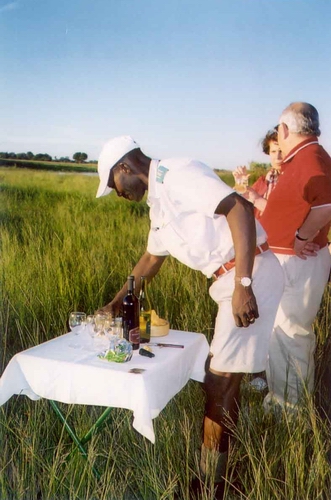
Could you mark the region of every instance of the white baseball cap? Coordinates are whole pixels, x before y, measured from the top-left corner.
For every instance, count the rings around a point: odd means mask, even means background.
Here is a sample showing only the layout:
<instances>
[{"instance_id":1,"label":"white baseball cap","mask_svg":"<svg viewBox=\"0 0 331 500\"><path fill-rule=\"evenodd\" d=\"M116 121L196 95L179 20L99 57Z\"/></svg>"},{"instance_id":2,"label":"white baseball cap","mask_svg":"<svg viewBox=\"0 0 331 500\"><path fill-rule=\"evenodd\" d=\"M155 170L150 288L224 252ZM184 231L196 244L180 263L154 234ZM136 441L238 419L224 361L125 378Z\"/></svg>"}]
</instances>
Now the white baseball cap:
<instances>
[{"instance_id":1,"label":"white baseball cap","mask_svg":"<svg viewBox=\"0 0 331 500\"><path fill-rule=\"evenodd\" d=\"M107 186L110 172L114 165L126 154L132 150L140 147L131 136L120 136L111 139L104 145L98 160L98 171L100 182L96 196L98 198L109 194L113 189Z\"/></svg>"}]
</instances>

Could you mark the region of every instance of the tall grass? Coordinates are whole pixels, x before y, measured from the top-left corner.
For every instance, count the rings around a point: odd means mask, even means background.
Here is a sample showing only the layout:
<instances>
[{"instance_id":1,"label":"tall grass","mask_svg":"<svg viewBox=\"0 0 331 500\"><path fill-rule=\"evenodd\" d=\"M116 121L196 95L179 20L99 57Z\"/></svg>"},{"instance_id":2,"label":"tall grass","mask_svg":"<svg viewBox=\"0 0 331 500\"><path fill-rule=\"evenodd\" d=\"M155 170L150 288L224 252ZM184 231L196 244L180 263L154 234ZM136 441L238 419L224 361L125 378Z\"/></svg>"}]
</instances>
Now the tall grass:
<instances>
[{"instance_id":1,"label":"tall grass","mask_svg":"<svg viewBox=\"0 0 331 500\"><path fill-rule=\"evenodd\" d=\"M1 187L0 194L1 253L0 365L1 372L15 353L66 332L68 311L79 309L91 312L109 301L122 284L145 247L149 224L146 204L133 204L111 196L96 201L97 178L73 174L64 176L52 173L7 169L0 170ZM69 438L46 400L34 402L25 397L14 397L0 409L0 499L153 499L189 498L190 479L198 474L198 454L201 440L204 399L202 385L191 381L167 406L155 421L156 445L152 444L131 428L132 415L128 410L114 409L102 432L94 436L89 447L89 460L105 473L96 481L87 463L75 452ZM329 421L324 413L316 411L312 399L308 396L302 412L294 420L284 414L278 420L262 412L262 395L243 383L242 394L242 409L230 460L226 498L301 500L329 498L330 471L327 456L330 445ZM211 338L215 306L208 296L208 283L204 277L169 257L151 286L151 298L159 314L168 318L173 328L201 332ZM320 369L328 344L330 295L328 290L315 326L320 340L317 352L319 380L325 379L325 371ZM79 434L83 435L101 413L102 408L62 405ZM213 484L207 484L201 498L212 498Z\"/></svg>"}]
</instances>

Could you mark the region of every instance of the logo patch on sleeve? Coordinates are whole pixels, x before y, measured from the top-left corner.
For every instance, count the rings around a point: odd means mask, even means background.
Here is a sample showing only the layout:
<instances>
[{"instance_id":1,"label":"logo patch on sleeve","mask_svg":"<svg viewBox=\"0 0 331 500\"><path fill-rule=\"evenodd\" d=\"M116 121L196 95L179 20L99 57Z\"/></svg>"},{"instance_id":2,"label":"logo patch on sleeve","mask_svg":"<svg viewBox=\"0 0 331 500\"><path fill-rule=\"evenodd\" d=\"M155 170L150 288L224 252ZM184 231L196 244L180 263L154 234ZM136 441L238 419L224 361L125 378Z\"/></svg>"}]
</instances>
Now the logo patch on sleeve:
<instances>
[{"instance_id":1,"label":"logo patch on sleeve","mask_svg":"<svg viewBox=\"0 0 331 500\"><path fill-rule=\"evenodd\" d=\"M164 178L166 174L169 170L169 169L161 165L159 165L157 169L156 180L156 182L161 183L165 182L164 181Z\"/></svg>"}]
</instances>

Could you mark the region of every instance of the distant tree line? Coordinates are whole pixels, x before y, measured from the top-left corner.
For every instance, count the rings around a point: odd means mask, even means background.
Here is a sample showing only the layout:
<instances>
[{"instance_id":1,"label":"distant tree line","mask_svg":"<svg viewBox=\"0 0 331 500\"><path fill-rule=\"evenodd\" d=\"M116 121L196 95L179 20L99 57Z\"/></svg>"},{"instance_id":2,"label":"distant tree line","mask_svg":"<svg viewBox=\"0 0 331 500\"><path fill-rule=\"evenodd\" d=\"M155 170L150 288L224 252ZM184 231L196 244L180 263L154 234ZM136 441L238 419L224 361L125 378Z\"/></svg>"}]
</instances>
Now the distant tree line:
<instances>
[{"instance_id":1,"label":"distant tree line","mask_svg":"<svg viewBox=\"0 0 331 500\"><path fill-rule=\"evenodd\" d=\"M64 163L84 163L88 159L88 155L83 152L76 152L73 157L72 161L68 156L57 158L58 157L51 158L53 157L46 153L41 153L35 154L30 151L26 153L0 152L0 159L15 159L19 160L42 161L54 161ZM94 163L93 161L89 163Z\"/></svg>"}]
</instances>

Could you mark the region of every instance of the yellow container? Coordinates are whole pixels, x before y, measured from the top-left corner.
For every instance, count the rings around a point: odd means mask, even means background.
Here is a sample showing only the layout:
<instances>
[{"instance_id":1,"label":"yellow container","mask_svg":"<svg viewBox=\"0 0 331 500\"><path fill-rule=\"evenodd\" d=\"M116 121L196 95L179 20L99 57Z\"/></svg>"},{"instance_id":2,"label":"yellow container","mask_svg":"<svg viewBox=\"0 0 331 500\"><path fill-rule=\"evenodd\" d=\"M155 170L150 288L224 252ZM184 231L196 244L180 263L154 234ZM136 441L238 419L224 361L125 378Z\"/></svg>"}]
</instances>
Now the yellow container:
<instances>
[{"instance_id":1,"label":"yellow container","mask_svg":"<svg viewBox=\"0 0 331 500\"><path fill-rule=\"evenodd\" d=\"M163 320L164 322L164 324L156 325L151 325L151 337L160 337L168 335L169 331L169 322L165 320Z\"/></svg>"},{"instance_id":2,"label":"yellow container","mask_svg":"<svg viewBox=\"0 0 331 500\"><path fill-rule=\"evenodd\" d=\"M166 320L159 317L155 311L156 310L152 310L151 315L151 337L160 337L168 335L169 331L169 322Z\"/></svg>"}]
</instances>

